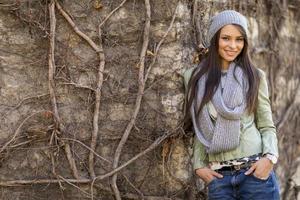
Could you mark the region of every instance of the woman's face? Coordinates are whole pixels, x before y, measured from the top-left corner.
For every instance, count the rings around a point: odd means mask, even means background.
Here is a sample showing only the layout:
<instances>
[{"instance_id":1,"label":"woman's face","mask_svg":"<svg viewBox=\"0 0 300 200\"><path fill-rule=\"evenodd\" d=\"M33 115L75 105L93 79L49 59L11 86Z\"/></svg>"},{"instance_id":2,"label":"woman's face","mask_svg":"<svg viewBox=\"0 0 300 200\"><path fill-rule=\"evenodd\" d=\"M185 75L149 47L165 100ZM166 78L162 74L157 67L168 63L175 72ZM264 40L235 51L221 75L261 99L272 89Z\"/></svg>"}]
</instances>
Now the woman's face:
<instances>
[{"instance_id":1,"label":"woman's face","mask_svg":"<svg viewBox=\"0 0 300 200\"><path fill-rule=\"evenodd\" d=\"M234 60L241 52L244 46L244 38L236 25L226 25L220 30L219 45L218 52L221 58L222 66L223 69L227 69L230 62Z\"/></svg>"}]
</instances>

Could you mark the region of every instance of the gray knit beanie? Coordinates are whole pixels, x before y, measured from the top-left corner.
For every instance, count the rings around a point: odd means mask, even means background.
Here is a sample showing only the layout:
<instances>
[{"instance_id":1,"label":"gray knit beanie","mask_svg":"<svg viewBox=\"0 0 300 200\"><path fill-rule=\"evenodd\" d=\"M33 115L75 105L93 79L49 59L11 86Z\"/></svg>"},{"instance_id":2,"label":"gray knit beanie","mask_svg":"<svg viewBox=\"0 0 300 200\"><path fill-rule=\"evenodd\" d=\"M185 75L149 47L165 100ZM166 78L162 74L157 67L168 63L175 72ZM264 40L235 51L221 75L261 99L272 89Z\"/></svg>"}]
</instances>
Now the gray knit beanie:
<instances>
[{"instance_id":1,"label":"gray knit beanie","mask_svg":"<svg viewBox=\"0 0 300 200\"><path fill-rule=\"evenodd\" d=\"M207 35L207 37L205 43L205 47L209 48L212 37L216 34L216 32L224 26L230 24L235 24L240 25L245 31L247 35L248 33L247 20L245 16L238 12L233 10L226 10L219 13L213 17L211 18L209 28Z\"/></svg>"}]
</instances>

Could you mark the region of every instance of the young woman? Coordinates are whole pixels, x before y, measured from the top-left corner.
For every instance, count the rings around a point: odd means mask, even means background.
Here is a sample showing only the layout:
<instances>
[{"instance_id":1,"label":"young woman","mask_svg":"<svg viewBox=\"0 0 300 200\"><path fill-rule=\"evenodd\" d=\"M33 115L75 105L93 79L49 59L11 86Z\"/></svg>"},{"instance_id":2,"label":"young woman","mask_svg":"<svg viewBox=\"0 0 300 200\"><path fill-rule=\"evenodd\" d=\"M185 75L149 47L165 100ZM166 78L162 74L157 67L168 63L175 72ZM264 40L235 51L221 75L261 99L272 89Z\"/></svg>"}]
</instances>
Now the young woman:
<instances>
[{"instance_id":1,"label":"young woman","mask_svg":"<svg viewBox=\"0 0 300 200\"><path fill-rule=\"evenodd\" d=\"M248 54L248 37L247 19L241 14L232 10L226 10L213 17L211 20L207 36L207 42L208 50L204 58L198 66L188 69L184 74L184 80L186 91L184 124L191 122L195 133L193 162L196 175L208 185L208 195L210 200L232 200L236 199L249 200L275 200L279 199L279 188L272 166L277 163L278 153L276 130L272 118L266 77L264 72L253 65Z\"/></svg>"}]
</instances>

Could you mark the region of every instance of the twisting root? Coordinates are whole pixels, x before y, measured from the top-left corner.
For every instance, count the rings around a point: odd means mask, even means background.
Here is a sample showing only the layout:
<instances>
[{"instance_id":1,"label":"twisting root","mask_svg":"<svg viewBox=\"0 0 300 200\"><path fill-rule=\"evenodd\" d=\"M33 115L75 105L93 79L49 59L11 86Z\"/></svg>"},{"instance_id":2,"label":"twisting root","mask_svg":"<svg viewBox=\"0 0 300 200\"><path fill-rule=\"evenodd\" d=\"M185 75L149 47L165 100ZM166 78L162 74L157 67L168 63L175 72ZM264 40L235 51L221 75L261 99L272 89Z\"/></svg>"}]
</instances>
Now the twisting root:
<instances>
[{"instance_id":1,"label":"twisting root","mask_svg":"<svg viewBox=\"0 0 300 200\"><path fill-rule=\"evenodd\" d=\"M55 128L61 132L63 133L64 132L64 128L61 122L58 111L57 106L55 93L54 89L55 85L54 79L55 69L55 61L54 57L55 43L56 20L55 11L55 3L56 2L52 1L49 5L50 23L50 32L49 57L48 62L49 66L48 79L48 84L51 101L53 111L54 115ZM75 161L71 153L69 143L65 143L64 145L64 149L70 165L70 167L72 171L73 176L77 179L79 179L78 171L76 166Z\"/></svg>"}]
</instances>

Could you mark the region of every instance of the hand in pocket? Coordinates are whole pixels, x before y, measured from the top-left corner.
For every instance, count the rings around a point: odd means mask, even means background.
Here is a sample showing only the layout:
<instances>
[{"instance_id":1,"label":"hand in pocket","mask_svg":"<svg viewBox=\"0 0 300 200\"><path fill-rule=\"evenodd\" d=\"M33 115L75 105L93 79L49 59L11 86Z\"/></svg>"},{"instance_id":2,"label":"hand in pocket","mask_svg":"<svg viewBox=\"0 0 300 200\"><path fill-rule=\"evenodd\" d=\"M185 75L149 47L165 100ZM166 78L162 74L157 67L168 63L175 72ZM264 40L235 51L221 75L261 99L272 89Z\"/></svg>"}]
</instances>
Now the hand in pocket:
<instances>
[{"instance_id":1,"label":"hand in pocket","mask_svg":"<svg viewBox=\"0 0 300 200\"><path fill-rule=\"evenodd\" d=\"M223 178L223 175L218 173L215 171L210 169L210 168L205 167L203 168L199 168L195 170L195 173L207 184L209 184L212 180L213 182L213 179L219 178Z\"/></svg>"}]
</instances>

